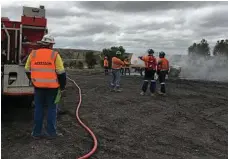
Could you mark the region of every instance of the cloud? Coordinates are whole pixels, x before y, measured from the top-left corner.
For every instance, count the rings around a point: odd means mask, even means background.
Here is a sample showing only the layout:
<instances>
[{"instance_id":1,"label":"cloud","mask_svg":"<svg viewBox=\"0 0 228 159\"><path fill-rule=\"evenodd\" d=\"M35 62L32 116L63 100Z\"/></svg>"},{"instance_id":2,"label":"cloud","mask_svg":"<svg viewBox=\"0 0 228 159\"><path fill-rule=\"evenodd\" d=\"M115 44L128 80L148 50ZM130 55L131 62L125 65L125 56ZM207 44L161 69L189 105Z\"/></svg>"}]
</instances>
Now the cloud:
<instances>
[{"instance_id":1,"label":"cloud","mask_svg":"<svg viewBox=\"0 0 228 159\"><path fill-rule=\"evenodd\" d=\"M136 12L155 11L159 11L163 12L167 10L174 9L193 8L198 8L202 6L213 5L215 5L219 3L217 2L176 2L168 1L164 2L160 1L143 1L145 2L138 1L126 2L122 1L118 2L119 1L111 2L105 2L99 1L101 2L87 1L81 1L75 3L78 4L83 7L93 10L103 10L127 12Z\"/></svg>"},{"instance_id":2,"label":"cloud","mask_svg":"<svg viewBox=\"0 0 228 159\"><path fill-rule=\"evenodd\" d=\"M228 24L228 17L225 15L228 15L228 11L227 6L225 6L217 10L215 10L209 13L205 18L202 24L201 23L201 27L210 28L216 27L220 27L227 28Z\"/></svg>"},{"instance_id":3,"label":"cloud","mask_svg":"<svg viewBox=\"0 0 228 159\"><path fill-rule=\"evenodd\" d=\"M27 6L36 7L40 5L44 5L46 9L46 16L48 20L48 27L49 31L56 39L56 47L69 48L80 48L100 50L106 47L110 47L114 45L121 45L125 47L128 52L143 53L149 48L153 48L156 51L164 51L168 54L183 53L187 53L187 48L194 42L199 42L203 37L209 42L211 47L213 47L217 40L223 38L228 38L228 16L228 3L226 2L168 2L157 2L153 1L139 2L126 2L122 1L104 2L73 1L65 2L47 2L29 1L20 3L10 2L3 2L1 10L2 16L6 16L13 20L20 20L20 16L22 13L22 6Z\"/></svg>"},{"instance_id":4,"label":"cloud","mask_svg":"<svg viewBox=\"0 0 228 159\"><path fill-rule=\"evenodd\" d=\"M85 23L86 24L81 25L77 27L71 26L67 26L64 28L61 29L63 30L58 29L55 31L51 33L55 36L72 37L78 37L92 35L103 33L110 33L115 34L119 29L119 27L115 25L111 24L93 23L95 24L89 25Z\"/></svg>"}]
</instances>

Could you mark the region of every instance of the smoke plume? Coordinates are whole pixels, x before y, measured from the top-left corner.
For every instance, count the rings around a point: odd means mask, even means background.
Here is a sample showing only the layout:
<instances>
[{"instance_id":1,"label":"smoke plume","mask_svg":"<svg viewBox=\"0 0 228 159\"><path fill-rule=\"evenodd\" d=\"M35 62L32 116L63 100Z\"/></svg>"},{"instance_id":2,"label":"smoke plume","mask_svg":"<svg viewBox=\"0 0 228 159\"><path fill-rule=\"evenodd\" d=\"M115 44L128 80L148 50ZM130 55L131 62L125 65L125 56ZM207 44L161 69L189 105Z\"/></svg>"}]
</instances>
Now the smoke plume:
<instances>
[{"instance_id":1,"label":"smoke plume","mask_svg":"<svg viewBox=\"0 0 228 159\"><path fill-rule=\"evenodd\" d=\"M223 57L211 56L206 58L204 57L190 57L186 55L173 55L167 58L171 59L170 60L170 64L172 65L176 65L181 66L181 70L180 77L186 79L195 79L199 80L216 81L228 82L228 57Z\"/></svg>"}]
</instances>

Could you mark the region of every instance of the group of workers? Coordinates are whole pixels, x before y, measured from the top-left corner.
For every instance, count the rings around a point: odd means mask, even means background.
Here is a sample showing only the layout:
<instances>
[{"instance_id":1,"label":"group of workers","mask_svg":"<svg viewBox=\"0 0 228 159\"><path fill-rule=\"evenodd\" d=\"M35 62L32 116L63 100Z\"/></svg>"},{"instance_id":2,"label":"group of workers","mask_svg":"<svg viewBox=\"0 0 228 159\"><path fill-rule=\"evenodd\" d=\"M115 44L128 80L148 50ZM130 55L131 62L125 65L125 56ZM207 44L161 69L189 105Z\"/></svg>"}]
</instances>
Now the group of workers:
<instances>
[{"instance_id":1,"label":"group of workers","mask_svg":"<svg viewBox=\"0 0 228 159\"><path fill-rule=\"evenodd\" d=\"M145 69L144 80L143 82L141 95L145 95L147 91L149 83L150 81L150 92L151 96L154 96L156 92L156 86L155 73L157 73L160 85L161 85L160 89L159 94L164 95L166 94L166 90L165 83L166 76L169 72L169 61L165 58L165 54L163 51L159 53L159 57L158 61L154 55L154 51L153 49L149 49L148 51L148 55L144 56L139 56L138 58L145 62ZM111 91L119 92L123 91L120 88L120 79L121 69L127 64L120 59L121 53L120 51L117 51L116 54L117 55L112 58L112 76L111 87ZM104 61L105 71L105 75L109 74L108 73L108 61L106 56ZM130 64L129 62L127 67L130 73Z\"/></svg>"},{"instance_id":2,"label":"group of workers","mask_svg":"<svg viewBox=\"0 0 228 159\"><path fill-rule=\"evenodd\" d=\"M45 137L52 139L62 135L61 133L57 133L56 127L56 123L58 108L59 100L56 99L64 92L66 84L66 73L63 64L63 62L58 52L53 50L53 46L55 42L53 37L47 34L39 42L40 48L31 52L27 59L25 67L25 71L28 78L31 82L34 87L34 102L35 106L34 119L34 125L33 130L31 134L33 138L38 139ZM165 57L165 53L163 52L160 53L158 63L154 55L153 57L154 51L151 49L148 50L148 56L138 57L145 62L145 74L142 89L141 95L145 95L148 85L149 81L151 82L150 87L151 95L154 95L156 87L156 82L154 78L154 75L156 71L159 76L159 80L161 85L161 93L165 95L165 77L169 70L169 62ZM130 71L130 64L126 57L124 61L120 60L121 55L121 51L117 51L115 56L112 59L112 73L111 90L117 92L121 92L120 83L121 69L123 69ZM44 110L45 105L48 109L47 118L47 123L46 130L47 131L43 132L43 126ZM104 61L105 71L105 75L109 74L108 73L108 68L109 64L106 56Z\"/></svg>"}]
</instances>

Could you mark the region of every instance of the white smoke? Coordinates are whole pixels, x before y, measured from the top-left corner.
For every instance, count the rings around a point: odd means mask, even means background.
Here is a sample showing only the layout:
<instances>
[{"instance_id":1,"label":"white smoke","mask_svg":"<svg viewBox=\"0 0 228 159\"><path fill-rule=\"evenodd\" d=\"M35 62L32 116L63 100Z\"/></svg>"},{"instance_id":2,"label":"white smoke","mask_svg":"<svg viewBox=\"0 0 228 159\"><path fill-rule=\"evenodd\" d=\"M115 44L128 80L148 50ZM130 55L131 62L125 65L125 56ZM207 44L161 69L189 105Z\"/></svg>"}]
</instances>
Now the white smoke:
<instances>
[{"instance_id":1,"label":"white smoke","mask_svg":"<svg viewBox=\"0 0 228 159\"><path fill-rule=\"evenodd\" d=\"M224 81L224 82L228 81L228 57L220 57L210 56L209 58L205 58L201 57L202 58L195 58L193 61L189 56L185 55L173 55L168 57L169 61L170 59L170 65L177 65L181 66L181 72L180 76L181 78L190 79L204 80L211 81Z\"/></svg>"},{"instance_id":2,"label":"white smoke","mask_svg":"<svg viewBox=\"0 0 228 159\"><path fill-rule=\"evenodd\" d=\"M195 58L193 59L187 55L167 55L166 58L170 61L170 65L175 67L180 66L181 68L180 78L187 79L202 80L211 81L215 81L228 82L228 57L223 57L211 56L207 58L201 57ZM134 54L133 54L131 58L131 62L132 66L143 67L144 67L144 62L138 58L139 55ZM140 56L144 56L142 55L140 55Z\"/></svg>"},{"instance_id":3,"label":"white smoke","mask_svg":"<svg viewBox=\"0 0 228 159\"><path fill-rule=\"evenodd\" d=\"M143 61L138 58L139 54L138 56L135 54L134 53L131 57L131 64L134 66L140 67L144 67L145 65ZM144 56L142 55L141 55L139 56Z\"/></svg>"}]
</instances>

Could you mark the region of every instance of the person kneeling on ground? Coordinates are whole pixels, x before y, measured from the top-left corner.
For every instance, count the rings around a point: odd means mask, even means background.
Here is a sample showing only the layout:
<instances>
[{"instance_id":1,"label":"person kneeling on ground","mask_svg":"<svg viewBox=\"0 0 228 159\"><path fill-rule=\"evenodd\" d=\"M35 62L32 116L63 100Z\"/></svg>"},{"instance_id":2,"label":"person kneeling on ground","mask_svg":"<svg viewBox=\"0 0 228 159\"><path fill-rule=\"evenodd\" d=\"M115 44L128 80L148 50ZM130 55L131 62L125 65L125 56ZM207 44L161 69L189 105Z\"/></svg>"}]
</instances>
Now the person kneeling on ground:
<instances>
[{"instance_id":1,"label":"person kneeling on ground","mask_svg":"<svg viewBox=\"0 0 228 159\"><path fill-rule=\"evenodd\" d=\"M161 87L159 94L164 95L166 94L165 82L166 76L169 72L169 61L165 58L165 54L164 52L160 52L159 55L158 65L160 69L159 74L159 80Z\"/></svg>"},{"instance_id":2,"label":"person kneeling on ground","mask_svg":"<svg viewBox=\"0 0 228 159\"><path fill-rule=\"evenodd\" d=\"M104 66L105 76L108 75L108 67L109 65L107 56L105 56L104 62Z\"/></svg>"},{"instance_id":3,"label":"person kneeling on ground","mask_svg":"<svg viewBox=\"0 0 228 159\"><path fill-rule=\"evenodd\" d=\"M120 72L122 67L124 64L124 62L120 59L121 53L122 52L118 51L116 52L116 56L112 58L112 76L111 87L111 91L119 92L123 91L120 88L120 80L121 72Z\"/></svg>"},{"instance_id":4,"label":"person kneeling on ground","mask_svg":"<svg viewBox=\"0 0 228 159\"><path fill-rule=\"evenodd\" d=\"M63 136L59 132L58 134L56 129L57 107L55 100L59 89L64 90L66 83L66 75L62 60L58 52L54 51L52 48L55 43L54 38L46 34L40 42L40 49L34 50L30 53L25 66L26 73L29 79L32 83L34 87L34 101L35 105L34 120L34 125L32 133L32 137L38 139L44 136L50 139L54 138L58 136ZM48 106L47 121L47 128L45 134L42 133L44 112L43 111L46 104Z\"/></svg>"},{"instance_id":5,"label":"person kneeling on ground","mask_svg":"<svg viewBox=\"0 0 228 159\"><path fill-rule=\"evenodd\" d=\"M152 95L153 97L156 89L156 82L154 78L154 77L156 70L157 62L155 57L153 56L154 52L152 49L149 49L148 51L148 55L144 56L140 56L139 58L145 62L145 70L144 81L142 87L142 92L139 94L144 95L145 95L148 86L149 80L151 81L150 86L151 97Z\"/></svg>"}]
</instances>

